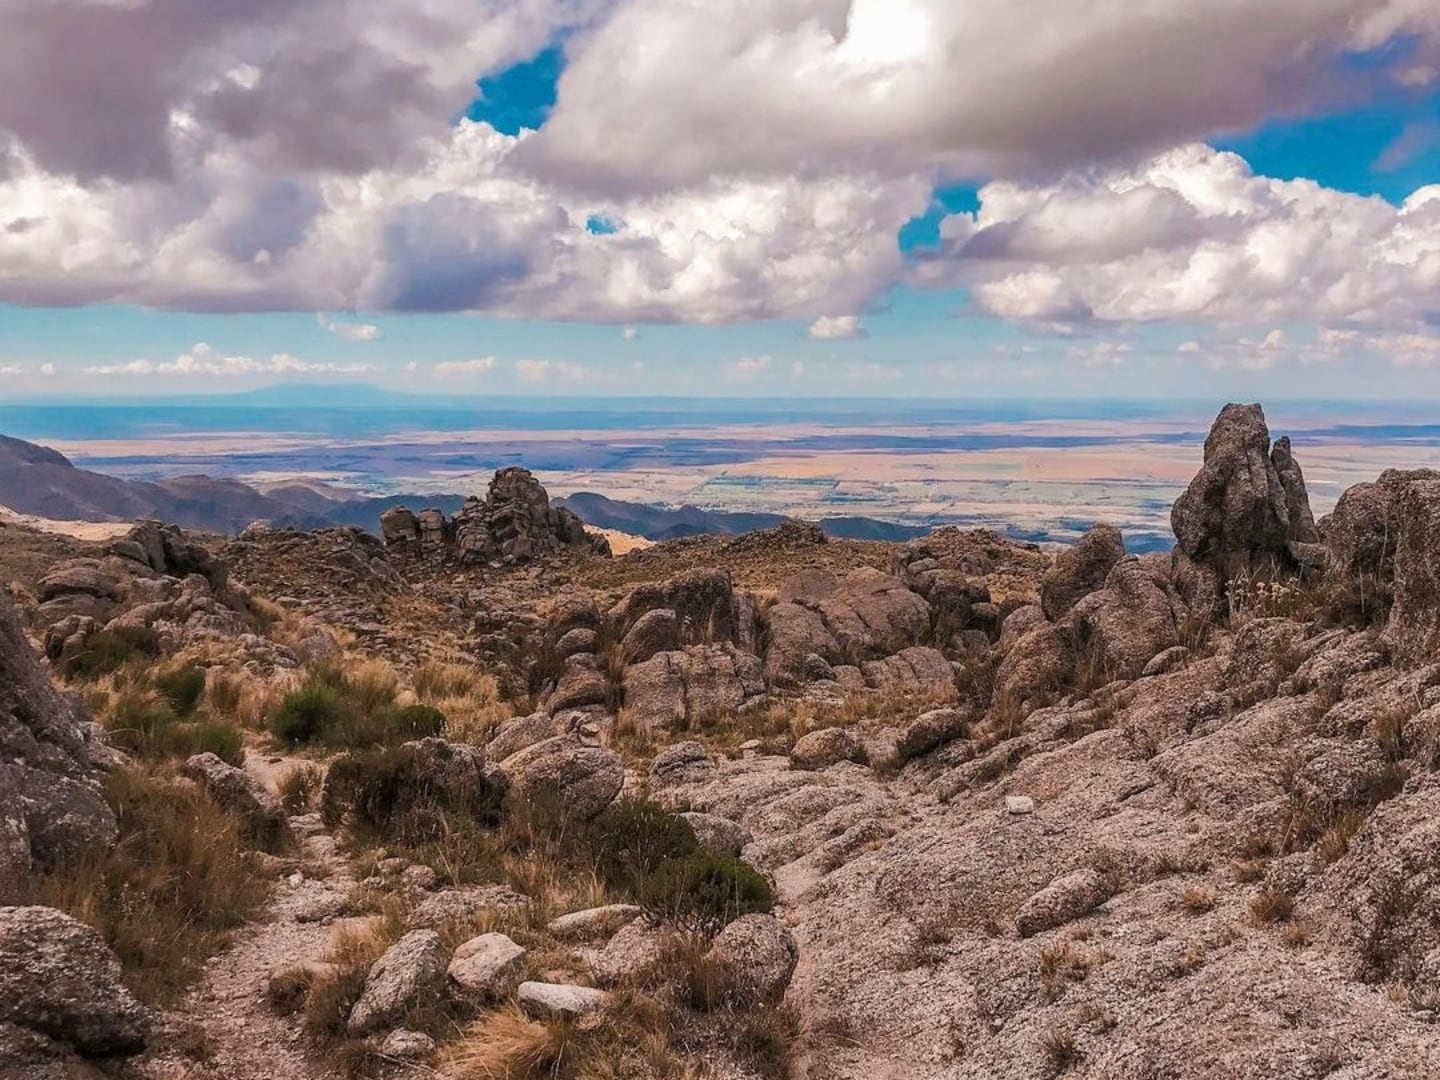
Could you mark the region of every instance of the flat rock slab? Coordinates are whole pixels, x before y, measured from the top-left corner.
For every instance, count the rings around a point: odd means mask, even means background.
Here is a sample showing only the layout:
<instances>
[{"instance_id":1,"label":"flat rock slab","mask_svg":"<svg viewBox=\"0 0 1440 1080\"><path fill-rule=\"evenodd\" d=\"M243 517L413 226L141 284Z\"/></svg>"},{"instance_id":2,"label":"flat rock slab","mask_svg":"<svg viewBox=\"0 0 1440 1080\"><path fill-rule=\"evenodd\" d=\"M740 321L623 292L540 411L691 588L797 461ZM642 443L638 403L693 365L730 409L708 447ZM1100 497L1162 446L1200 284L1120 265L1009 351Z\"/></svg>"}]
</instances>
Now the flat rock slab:
<instances>
[{"instance_id":1,"label":"flat rock slab","mask_svg":"<svg viewBox=\"0 0 1440 1080\"><path fill-rule=\"evenodd\" d=\"M516 994L516 1001L529 1016L542 1019L579 1017L603 1008L608 1002L610 996L603 991L575 985L532 982L525 982L520 985Z\"/></svg>"}]
</instances>

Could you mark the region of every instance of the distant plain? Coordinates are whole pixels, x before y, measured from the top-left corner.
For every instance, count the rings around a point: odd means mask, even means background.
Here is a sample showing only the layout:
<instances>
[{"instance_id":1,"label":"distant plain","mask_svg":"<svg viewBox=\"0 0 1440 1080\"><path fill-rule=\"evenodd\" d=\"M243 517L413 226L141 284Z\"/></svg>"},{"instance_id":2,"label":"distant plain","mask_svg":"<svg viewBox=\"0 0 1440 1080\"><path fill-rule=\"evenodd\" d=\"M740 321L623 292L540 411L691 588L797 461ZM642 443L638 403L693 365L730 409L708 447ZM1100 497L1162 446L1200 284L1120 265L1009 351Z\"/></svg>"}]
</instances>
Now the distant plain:
<instances>
[{"instance_id":1,"label":"distant plain","mask_svg":"<svg viewBox=\"0 0 1440 1080\"><path fill-rule=\"evenodd\" d=\"M1205 431L1221 403L1107 402L857 402L645 399L469 401L419 398L342 407L245 401L0 405L0 432L53 446L82 467L138 480L197 473L261 482L304 476L370 494L482 492L494 469L515 463L531 468L555 496L587 491L630 502L790 514L802 518L852 514L913 525L966 524L998 527L1039 540L1065 540L1102 518L1121 526L1137 550L1169 545L1168 509L1201 460ZM1268 403L1272 435L1291 435L1318 515L1329 510L1344 488L1390 467L1440 467L1440 426L1418 405Z\"/></svg>"}]
</instances>

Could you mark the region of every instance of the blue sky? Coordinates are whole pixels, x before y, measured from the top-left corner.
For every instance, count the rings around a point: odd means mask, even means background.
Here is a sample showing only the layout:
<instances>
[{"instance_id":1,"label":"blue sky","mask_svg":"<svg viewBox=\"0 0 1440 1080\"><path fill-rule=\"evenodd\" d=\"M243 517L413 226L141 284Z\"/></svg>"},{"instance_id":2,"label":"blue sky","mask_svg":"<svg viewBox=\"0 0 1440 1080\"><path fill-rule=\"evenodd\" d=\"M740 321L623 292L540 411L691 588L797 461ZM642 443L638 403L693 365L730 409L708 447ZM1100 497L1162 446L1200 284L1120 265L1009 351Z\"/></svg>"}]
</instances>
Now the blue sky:
<instances>
[{"instance_id":1,"label":"blue sky","mask_svg":"<svg viewBox=\"0 0 1440 1080\"><path fill-rule=\"evenodd\" d=\"M1415 195L1440 180L1440 19L1364 35L1317 19L1277 28L1176 23L1175 52L1215 50L1170 100L1154 26L1136 28L1132 55L1125 34L1056 2L1057 37L1078 59L963 76L954 59L1005 45L1006 26L978 29L935 0L853 3L844 26L792 26L777 4L751 3L726 20L640 1L577 4L574 22L545 23L539 6L516 0L510 29L473 28L458 3L452 51L431 57L428 81L396 92L392 68L353 71L353 93L336 99L297 28L215 79L173 89L165 114L110 156L67 133L64 101L48 115L1 117L0 220L0 397L227 392L283 380L358 381L454 393L917 396L1405 396L1440 391L1440 204ZM391 22L337 24L337 50L388 48L412 64L402 15ZM195 51L248 40L218 15L196 32ZM77 79L145 79L140 57L118 72L96 57ZM983 111L983 94L1008 84L1018 91L1003 124ZM861 79L882 80L881 105L842 97ZM844 62L847 80L810 97L815 73ZM1082 61L1100 47L1117 51L1113 72ZM945 88L956 97L928 115L923 96ZM1050 79L1058 89L1027 104L1025 89ZM696 56L663 52L667 32ZM150 138L158 164L134 158Z\"/></svg>"}]
</instances>

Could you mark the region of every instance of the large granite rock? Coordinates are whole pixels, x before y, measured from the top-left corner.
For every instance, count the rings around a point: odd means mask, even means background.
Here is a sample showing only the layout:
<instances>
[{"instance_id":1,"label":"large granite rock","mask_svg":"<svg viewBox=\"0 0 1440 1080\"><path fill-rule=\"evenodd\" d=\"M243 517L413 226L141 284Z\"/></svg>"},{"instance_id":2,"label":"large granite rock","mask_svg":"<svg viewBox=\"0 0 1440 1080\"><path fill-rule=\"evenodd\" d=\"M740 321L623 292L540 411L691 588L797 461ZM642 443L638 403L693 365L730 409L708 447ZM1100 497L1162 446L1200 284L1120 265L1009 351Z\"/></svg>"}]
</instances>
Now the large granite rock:
<instances>
[{"instance_id":1,"label":"large granite rock","mask_svg":"<svg viewBox=\"0 0 1440 1080\"><path fill-rule=\"evenodd\" d=\"M402 507L387 511L380 521L386 544L398 551L416 550L425 555L447 555L465 563L519 563L569 550L609 555L609 544L602 535L588 533L579 517L566 508L553 506L543 486L523 467L507 467L494 474L484 500L472 496L449 522L439 510L427 509L417 515Z\"/></svg>"},{"instance_id":2,"label":"large granite rock","mask_svg":"<svg viewBox=\"0 0 1440 1080\"><path fill-rule=\"evenodd\" d=\"M439 1000L445 989L446 967L445 953L439 934L431 930L413 930L399 939L370 967L362 994L352 1009L346 1026L350 1036L358 1037L395 1027L410 1009Z\"/></svg>"},{"instance_id":3,"label":"large granite rock","mask_svg":"<svg viewBox=\"0 0 1440 1080\"><path fill-rule=\"evenodd\" d=\"M729 572L720 568L706 568L688 572L660 583L646 583L635 589L610 612L625 640L628 662L638 662L659 651L693 645L729 643L747 651L753 651L755 642L755 619L753 603L749 595L735 590ZM671 625L662 627L654 617L643 633L635 634L643 620L660 612L670 612L672 616L659 619Z\"/></svg>"},{"instance_id":4,"label":"large granite rock","mask_svg":"<svg viewBox=\"0 0 1440 1080\"><path fill-rule=\"evenodd\" d=\"M264 784L244 770L230 765L213 753L207 752L190 757L184 767L184 774L199 784L217 804L235 816L246 836L264 847L273 847L290 834L288 818L277 796Z\"/></svg>"},{"instance_id":5,"label":"large granite rock","mask_svg":"<svg viewBox=\"0 0 1440 1080\"><path fill-rule=\"evenodd\" d=\"M1314 529L1302 476L1287 441L1273 453L1263 411L1259 405L1228 404L1219 414L1205 442L1203 467L1172 507L1171 522L1181 552L1211 567L1225 580L1246 569L1273 560L1288 564L1294 560L1290 543L1313 541Z\"/></svg>"},{"instance_id":6,"label":"large granite rock","mask_svg":"<svg viewBox=\"0 0 1440 1080\"><path fill-rule=\"evenodd\" d=\"M1042 580L1040 592L1042 609L1047 619L1056 620L1065 615L1083 598L1103 587L1110 572L1125 554L1125 546L1120 531L1113 526L1102 523L1094 526L1081 539L1058 555L1051 569Z\"/></svg>"},{"instance_id":7,"label":"large granite rock","mask_svg":"<svg viewBox=\"0 0 1440 1080\"><path fill-rule=\"evenodd\" d=\"M570 736L559 736L532 745L506 759L500 765L510 780L512 795L519 800L542 801L561 811L581 819L593 818L618 797L624 781L624 765L618 754L607 748L585 744Z\"/></svg>"},{"instance_id":8,"label":"large granite rock","mask_svg":"<svg viewBox=\"0 0 1440 1080\"><path fill-rule=\"evenodd\" d=\"M122 981L119 961L94 930L58 910L42 907L0 908L0 1024L12 1023L70 1047L81 1055L96 1057L134 1054L145 1047L153 1023L147 1010L137 1002Z\"/></svg>"},{"instance_id":9,"label":"large granite rock","mask_svg":"<svg viewBox=\"0 0 1440 1080\"><path fill-rule=\"evenodd\" d=\"M1322 521L1331 572L1353 580L1387 587L1394 576L1394 560L1400 542L1403 497L1410 484L1417 481L1440 481L1440 472L1432 470L1391 470L1383 471L1376 481L1353 485L1342 494L1333 512Z\"/></svg>"},{"instance_id":10,"label":"large granite rock","mask_svg":"<svg viewBox=\"0 0 1440 1080\"><path fill-rule=\"evenodd\" d=\"M98 784L99 767L89 742L91 728L80 701L57 691L40 666L7 599L0 592L0 763L0 829L5 833L5 861L17 868L35 863L51 869L112 846L118 831L113 812L101 797ZM11 879L0 882L0 902L15 881Z\"/></svg>"},{"instance_id":11,"label":"large granite rock","mask_svg":"<svg viewBox=\"0 0 1440 1080\"><path fill-rule=\"evenodd\" d=\"M732 713L766 692L762 666L759 658L728 645L694 646L688 649L658 653L646 661L629 666L625 672L625 707L636 722L648 728L663 730L683 729L705 720Z\"/></svg>"},{"instance_id":12,"label":"large granite rock","mask_svg":"<svg viewBox=\"0 0 1440 1080\"><path fill-rule=\"evenodd\" d=\"M814 666L810 656L817 656L828 664L849 663L889 656L927 641L931 631L932 610L928 602L898 579L869 567L860 567L841 577L828 570L808 570L782 582L777 591L777 603L767 614L769 645L766 655L766 678L773 682L805 682Z\"/></svg>"},{"instance_id":13,"label":"large granite rock","mask_svg":"<svg viewBox=\"0 0 1440 1080\"><path fill-rule=\"evenodd\" d=\"M1385 631L1385 638L1399 662L1414 665L1433 662L1440 647L1440 478L1424 480L1413 480L1406 484L1398 499L1399 537L1393 560L1393 603Z\"/></svg>"}]
</instances>

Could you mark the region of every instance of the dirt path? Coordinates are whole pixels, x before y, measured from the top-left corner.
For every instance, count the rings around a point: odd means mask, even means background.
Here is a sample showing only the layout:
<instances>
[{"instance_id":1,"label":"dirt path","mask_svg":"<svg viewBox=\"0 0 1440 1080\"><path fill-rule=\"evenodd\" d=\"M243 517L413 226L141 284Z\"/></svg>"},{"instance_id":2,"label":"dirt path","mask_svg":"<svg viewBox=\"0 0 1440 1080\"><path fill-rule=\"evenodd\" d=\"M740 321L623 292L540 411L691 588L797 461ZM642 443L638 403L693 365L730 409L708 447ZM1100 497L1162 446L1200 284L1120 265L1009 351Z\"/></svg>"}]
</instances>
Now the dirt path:
<instances>
[{"instance_id":1,"label":"dirt path","mask_svg":"<svg viewBox=\"0 0 1440 1080\"><path fill-rule=\"evenodd\" d=\"M178 1028L203 1031L206 1050L203 1065L164 1059L147 1073L158 1080L182 1077L190 1080L339 1080L340 1071L310 1057L296 1017L279 1017L267 1003L268 978L276 969L295 962L322 959L331 939L329 917L341 914L354 881L347 861L338 853L333 837L323 830L315 814L291 819L300 840L300 869L279 880L275 894L262 919L241 929L230 946L210 960L199 983L168 1019Z\"/></svg>"}]
</instances>

